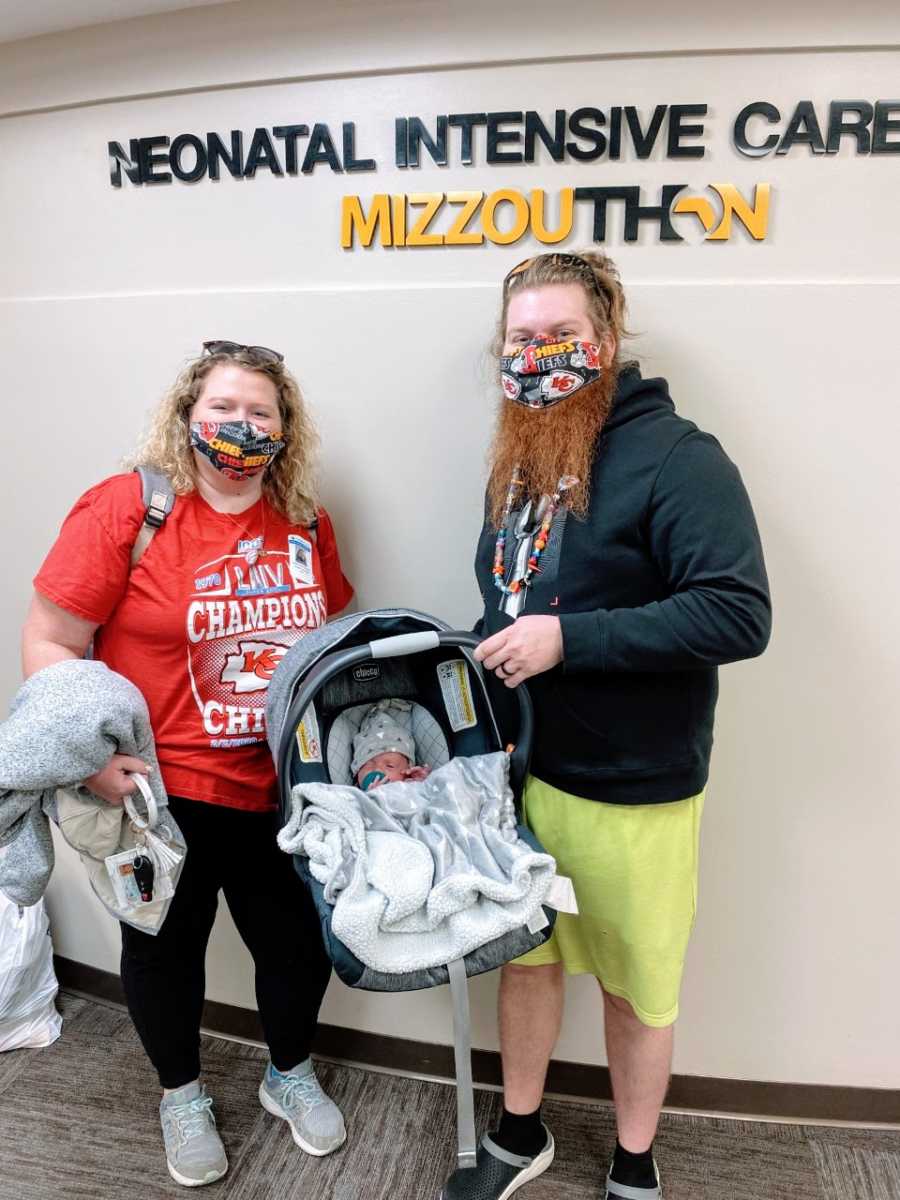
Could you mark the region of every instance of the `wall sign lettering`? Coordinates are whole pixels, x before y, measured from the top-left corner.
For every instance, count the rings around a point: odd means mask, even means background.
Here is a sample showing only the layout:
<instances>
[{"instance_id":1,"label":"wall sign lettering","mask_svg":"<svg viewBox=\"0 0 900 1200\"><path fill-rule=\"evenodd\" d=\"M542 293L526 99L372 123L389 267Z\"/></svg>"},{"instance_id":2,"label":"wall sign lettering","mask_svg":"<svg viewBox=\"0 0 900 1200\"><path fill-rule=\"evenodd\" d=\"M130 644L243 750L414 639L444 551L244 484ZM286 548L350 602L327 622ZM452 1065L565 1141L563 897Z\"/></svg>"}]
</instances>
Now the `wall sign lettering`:
<instances>
[{"instance_id":1,"label":"wall sign lettering","mask_svg":"<svg viewBox=\"0 0 900 1200\"><path fill-rule=\"evenodd\" d=\"M699 188L687 182L665 183L653 193L637 185L615 183L607 177L549 193L542 188L374 193L365 201L356 193L341 197L340 244L346 250L378 244L382 248L511 244L527 234L546 245L560 244L571 234L577 212L590 211L594 242L604 243L617 234L624 242L638 242L641 229L649 228L660 242L681 242L686 221L702 231L702 241L726 241L737 228L757 242L767 236L772 190L770 182L758 182L744 193L730 182L713 182ZM406 171L429 165L464 168L546 162L584 165L659 158L687 164L705 158L707 104L658 104L648 113L631 106L558 108L551 117L531 110L440 114L427 121L417 116L396 116L392 131L392 167ZM313 176L319 169L348 175L378 171L378 158L358 145L355 121L344 121L338 131L323 122L285 124L240 131L141 136L108 142L109 180L114 188L233 179L254 179L262 170L277 178ZM900 155L900 101L851 99L819 104L802 99L788 112L763 99L743 105L731 124L731 145L740 155L752 159L801 153L828 158L849 144L856 156Z\"/></svg>"}]
</instances>

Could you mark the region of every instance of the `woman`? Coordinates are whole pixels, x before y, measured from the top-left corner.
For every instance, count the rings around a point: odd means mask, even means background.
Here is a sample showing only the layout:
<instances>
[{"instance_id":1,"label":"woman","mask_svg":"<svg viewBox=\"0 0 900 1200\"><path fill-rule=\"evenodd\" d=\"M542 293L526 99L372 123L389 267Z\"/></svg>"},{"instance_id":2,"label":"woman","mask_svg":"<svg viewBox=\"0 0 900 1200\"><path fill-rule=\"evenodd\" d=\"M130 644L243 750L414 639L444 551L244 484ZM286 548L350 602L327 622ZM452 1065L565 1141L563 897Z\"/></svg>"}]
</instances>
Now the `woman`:
<instances>
[{"instance_id":1,"label":"woman","mask_svg":"<svg viewBox=\"0 0 900 1200\"><path fill-rule=\"evenodd\" d=\"M511 688L527 679L535 706L536 738L524 803L526 820L574 884L579 914L560 913L551 940L503 970L500 995L500 1035L504 1074L504 1110L499 1129L482 1141L475 1170L457 1171L445 1187L444 1200L504 1200L551 1165L555 1145L540 1116L545 1075L563 1014L563 973L593 975L600 985L618 1136L604 1195L652 1200L661 1194L652 1145L668 1081L682 967L694 917L699 829L711 747L718 665L761 654L769 637L771 605L756 524L738 472L715 439L676 414L663 379L643 379L636 365L619 360L626 300L614 265L602 255L548 253L519 264L505 279L497 341L502 393L476 571L485 606L478 658Z\"/></svg>"},{"instance_id":2,"label":"woman","mask_svg":"<svg viewBox=\"0 0 900 1200\"><path fill-rule=\"evenodd\" d=\"M82 657L93 641L93 655L138 685L147 700L165 788L189 850L165 923L155 937L123 924L121 970L129 1011L164 1091L160 1112L169 1172L179 1183L194 1187L224 1176L228 1166L206 1090L200 1081L199 1028L204 995L204 960L220 888L255 964L258 1007L271 1057L259 1090L262 1106L289 1123L296 1143L313 1155L329 1154L345 1140L344 1120L317 1082L308 1054L330 971L313 909L288 857L276 849L276 782L264 727L266 689L278 660L297 639L348 604L353 591L343 574L331 521L317 503L313 477L314 431L296 382L275 350L226 342L207 342L202 355L186 367L159 408L137 461L167 476L177 497L171 512L132 569L131 557L145 514L139 477L134 472L105 479L77 501L39 573L22 643L25 676L63 659ZM136 788L131 774L148 770L141 761L115 754L105 768L84 782L94 794L115 805Z\"/></svg>"}]
</instances>

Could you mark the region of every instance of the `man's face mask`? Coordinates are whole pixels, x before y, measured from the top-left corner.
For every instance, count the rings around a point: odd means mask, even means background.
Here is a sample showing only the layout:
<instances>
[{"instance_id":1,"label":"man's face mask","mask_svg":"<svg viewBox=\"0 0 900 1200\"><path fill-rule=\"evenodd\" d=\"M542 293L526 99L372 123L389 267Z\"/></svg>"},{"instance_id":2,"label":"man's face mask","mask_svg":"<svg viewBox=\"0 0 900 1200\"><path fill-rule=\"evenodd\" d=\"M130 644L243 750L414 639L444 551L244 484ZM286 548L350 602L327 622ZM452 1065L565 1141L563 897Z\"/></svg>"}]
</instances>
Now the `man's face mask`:
<instances>
[{"instance_id":1,"label":"man's face mask","mask_svg":"<svg viewBox=\"0 0 900 1200\"><path fill-rule=\"evenodd\" d=\"M543 409L553 406L584 386L598 379L601 375L600 348L592 343L576 340L559 340L544 337L537 338L511 355L502 356L499 361L501 386L507 398L528 408Z\"/></svg>"},{"instance_id":2,"label":"man's face mask","mask_svg":"<svg viewBox=\"0 0 900 1200\"><path fill-rule=\"evenodd\" d=\"M245 421L214 422L201 421L190 423L190 445L204 455L217 470L230 479L240 480L263 472L284 447L283 433L279 432L264 432L251 422Z\"/></svg>"}]
</instances>

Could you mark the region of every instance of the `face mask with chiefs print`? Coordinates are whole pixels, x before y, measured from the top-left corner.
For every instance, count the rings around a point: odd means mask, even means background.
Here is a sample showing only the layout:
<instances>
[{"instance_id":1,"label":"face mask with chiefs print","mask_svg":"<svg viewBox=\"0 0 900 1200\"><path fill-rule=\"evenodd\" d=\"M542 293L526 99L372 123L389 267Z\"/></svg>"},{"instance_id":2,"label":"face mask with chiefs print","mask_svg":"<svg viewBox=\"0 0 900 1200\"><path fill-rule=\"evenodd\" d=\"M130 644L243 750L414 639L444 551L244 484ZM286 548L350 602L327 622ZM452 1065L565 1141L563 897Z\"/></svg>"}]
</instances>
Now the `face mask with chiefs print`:
<instances>
[{"instance_id":1,"label":"face mask with chiefs print","mask_svg":"<svg viewBox=\"0 0 900 1200\"><path fill-rule=\"evenodd\" d=\"M512 401L532 409L545 409L556 404L583 387L599 378L602 371L598 346L585 341L536 337L528 344L499 359L500 381L505 396Z\"/></svg>"},{"instance_id":2,"label":"face mask with chiefs print","mask_svg":"<svg viewBox=\"0 0 900 1200\"><path fill-rule=\"evenodd\" d=\"M266 469L285 445L282 432L263 432L254 423L246 421L211 422L199 421L190 424L190 445L203 454L214 467L229 479L239 480L258 474Z\"/></svg>"}]
</instances>

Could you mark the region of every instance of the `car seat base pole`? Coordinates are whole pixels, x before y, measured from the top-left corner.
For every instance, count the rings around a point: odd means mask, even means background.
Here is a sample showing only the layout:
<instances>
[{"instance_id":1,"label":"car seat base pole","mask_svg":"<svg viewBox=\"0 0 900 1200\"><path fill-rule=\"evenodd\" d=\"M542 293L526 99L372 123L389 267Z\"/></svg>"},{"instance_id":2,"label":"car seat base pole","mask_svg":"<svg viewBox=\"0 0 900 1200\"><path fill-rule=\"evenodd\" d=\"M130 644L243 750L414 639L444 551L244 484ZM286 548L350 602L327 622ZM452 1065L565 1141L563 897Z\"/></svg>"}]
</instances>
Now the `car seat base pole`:
<instances>
[{"instance_id":1,"label":"car seat base pole","mask_svg":"<svg viewBox=\"0 0 900 1200\"><path fill-rule=\"evenodd\" d=\"M454 1048L457 1089L458 1164L461 1169L475 1168L476 1163L476 1144L474 1114L474 1095L471 1054L471 1030L467 978L464 960L458 959L447 964L453 1009Z\"/></svg>"}]
</instances>

